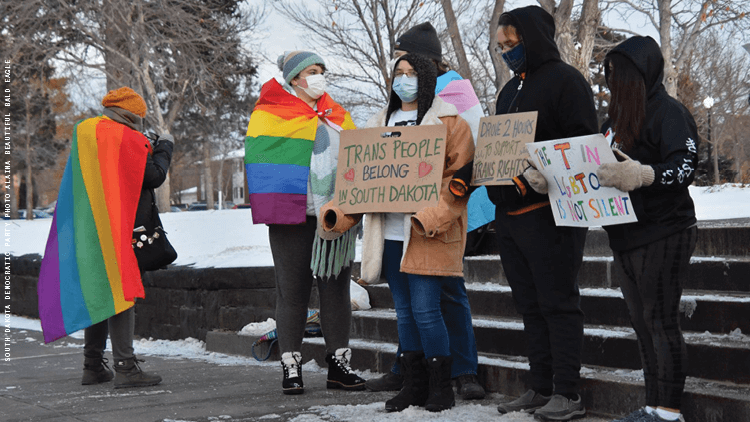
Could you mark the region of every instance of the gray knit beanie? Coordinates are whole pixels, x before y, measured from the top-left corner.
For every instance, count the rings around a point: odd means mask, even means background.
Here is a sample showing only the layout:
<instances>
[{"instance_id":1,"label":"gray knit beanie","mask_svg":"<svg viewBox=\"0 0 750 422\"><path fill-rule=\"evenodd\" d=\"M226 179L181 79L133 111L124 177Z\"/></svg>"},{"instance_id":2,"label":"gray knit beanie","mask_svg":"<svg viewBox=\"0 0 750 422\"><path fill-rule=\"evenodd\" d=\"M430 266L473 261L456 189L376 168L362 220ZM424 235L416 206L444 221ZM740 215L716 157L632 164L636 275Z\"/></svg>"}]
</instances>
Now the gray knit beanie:
<instances>
[{"instance_id":1,"label":"gray knit beanie","mask_svg":"<svg viewBox=\"0 0 750 422\"><path fill-rule=\"evenodd\" d=\"M293 51L287 52L278 57L277 62L279 69L283 72L283 76L286 84L290 84L291 80L307 67L316 64L325 66L323 59L315 53L306 51Z\"/></svg>"}]
</instances>

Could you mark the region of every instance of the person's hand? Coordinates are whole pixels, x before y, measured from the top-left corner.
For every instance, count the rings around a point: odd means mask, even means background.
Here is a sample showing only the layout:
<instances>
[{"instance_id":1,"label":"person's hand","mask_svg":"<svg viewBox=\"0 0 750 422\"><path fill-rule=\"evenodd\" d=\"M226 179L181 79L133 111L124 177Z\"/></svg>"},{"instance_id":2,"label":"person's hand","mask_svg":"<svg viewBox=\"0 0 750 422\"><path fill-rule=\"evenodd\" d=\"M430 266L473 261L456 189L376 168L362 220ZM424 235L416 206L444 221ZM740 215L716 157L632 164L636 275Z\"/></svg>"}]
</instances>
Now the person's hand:
<instances>
[{"instance_id":1,"label":"person's hand","mask_svg":"<svg viewBox=\"0 0 750 422\"><path fill-rule=\"evenodd\" d=\"M619 190L625 192L629 192L644 186L652 185L655 175L653 168L648 165L644 165L637 161L633 160L625 154L615 150L616 154L620 153L617 158L624 160L614 163L606 163L601 165L597 171L597 176L601 185L607 187L614 187Z\"/></svg>"},{"instance_id":2,"label":"person's hand","mask_svg":"<svg viewBox=\"0 0 750 422\"><path fill-rule=\"evenodd\" d=\"M535 191L540 194L548 194L548 186L547 182L542 173L532 166L528 166L522 175L526 180L529 185Z\"/></svg>"},{"instance_id":3,"label":"person's hand","mask_svg":"<svg viewBox=\"0 0 750 422\"><path fill-rule=\"evenodd\" d=\"M161 135L158 137L159 141L168 141L173 143L174 145L174 136L169 133L165 133Z\"/></svg>"}]
</instances>

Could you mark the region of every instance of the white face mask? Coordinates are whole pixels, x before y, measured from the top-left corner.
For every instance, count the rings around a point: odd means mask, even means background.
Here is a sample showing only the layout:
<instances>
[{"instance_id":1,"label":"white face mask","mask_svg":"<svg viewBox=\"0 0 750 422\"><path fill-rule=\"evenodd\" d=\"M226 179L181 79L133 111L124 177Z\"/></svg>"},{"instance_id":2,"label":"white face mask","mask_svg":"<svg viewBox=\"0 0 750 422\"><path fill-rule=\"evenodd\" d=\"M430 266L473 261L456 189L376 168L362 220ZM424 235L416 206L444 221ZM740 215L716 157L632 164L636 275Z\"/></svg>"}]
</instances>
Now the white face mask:
<instances>
[{"instance_id":1,"label":"white face mask","mask_svg":"<svg viewBox=\"0 0 750 422\"><path fill-rule=\"evenodd\" d=\"M314 99L320 98L325 92L327 87L325 77L323 74L314 74L316 75L311 75L304 78L307 83L307 88L304 88L298 85L298 87L304 91L307 95Z\"/></svg>"},{"instance_id":2,"label":"white face mask","mask_svg":"<svg viewBox=\"0 0 750 422\"><path fill-rule=\"evenodd\" d=\"M403 103L409 103L415 101L418 95L418 77L409 77L404 74L403 76L395 78L392 88L395 93L399 96Z\"/></svg>"}]
</instances>

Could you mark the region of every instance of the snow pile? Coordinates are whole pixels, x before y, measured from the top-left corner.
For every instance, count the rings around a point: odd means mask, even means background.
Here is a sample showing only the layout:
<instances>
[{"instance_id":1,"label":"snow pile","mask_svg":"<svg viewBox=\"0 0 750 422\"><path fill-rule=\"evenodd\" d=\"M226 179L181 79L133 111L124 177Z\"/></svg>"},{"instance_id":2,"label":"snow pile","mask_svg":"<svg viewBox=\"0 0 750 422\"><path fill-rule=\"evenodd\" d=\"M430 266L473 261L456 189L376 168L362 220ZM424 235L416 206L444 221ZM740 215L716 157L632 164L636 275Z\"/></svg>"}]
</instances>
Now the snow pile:
<instances>
[{"instance_id":1,"label":"snow pile","mask_svg":"<svg viewBox=\"0 0 750 422\"><path fill-rule=\"evenodd\" d=\"M240 335L256 337L259 337L266 333L276 329L276 322L273 318L269 318L263 322L256 322L248 324L241 329L238 333Z\"/></svg>"}]
</instances>

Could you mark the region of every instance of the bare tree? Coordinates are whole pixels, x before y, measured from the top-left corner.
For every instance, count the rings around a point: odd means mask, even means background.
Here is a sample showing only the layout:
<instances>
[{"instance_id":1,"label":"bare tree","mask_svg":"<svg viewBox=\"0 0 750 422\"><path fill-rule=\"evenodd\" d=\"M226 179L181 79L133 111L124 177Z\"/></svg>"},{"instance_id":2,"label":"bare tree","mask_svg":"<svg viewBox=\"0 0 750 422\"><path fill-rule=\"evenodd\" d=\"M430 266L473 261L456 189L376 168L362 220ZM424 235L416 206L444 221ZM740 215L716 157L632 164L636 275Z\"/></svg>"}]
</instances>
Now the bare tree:
<instances>
[{"instance_id":1,"label":"bare tree","mask_svg":"<svg viewBox=\"0 0 750 422\"><path fill-rule=\"evenodd\" d=\"M735 180L743 180L742 171L742 163L746 161L746 147L747 137L743 131L750 116L750 106L748 102L750 87L746 77L750 71L750 61L744 51L741 51L735 43L727 42L727 35L715 28L702 34L690 60L683 79L688 79L695 85L691 87L680 86L680 100L691 105L706 142L710 142L710 181L714 184ZM709 111L702 106L703 100L710 96L714 101ZM730 168L719 164L727 164L730 160L734 162ZM709 127L708 111L711 115Z\"/></svg>"},{"instance_id":2,"label":"bare tree","mask_svg":"<svg viewBox=\"0 0 750 422\"><path fill-rule=\"evenodd\" d=\"M661 50L665 60L664 83L668 93L676 98L678 74L686 70L686 65L696 46L697 41L701 34L712 28L724 29L747 30L749 23L750 2L730 0L687 0L676 2L669 0L601 0L602 6L616 13L625 22L635 14L643 15L659 33ZM618 28L615 30L626 33L633 33L628 28Z\"/></svg>"},{"instance_id":3,"label":"bare tree","mask_svg":"<svg viewBox=\"0 0 750 422\"><path fill-rule=\"evenodd\" d=\"M459 26L454 12L451 0L440 0L444 13L445 18L450 36L451 42L458 61L458 72L465 78L472 80L472 74L470 65L464 47L459 29Z\"/></svg>"},{"instance_id":4,"label":"bare tree","mask_svg":"<svg viewBox=\"0 0 750 422\"><path fill-rule=\"evenodd\" d=\"M263 11L258 9L239 9L239 1L161 0L101 0L29 0L12 5L13 21L37 24L39 15L55 20L54 24L39 27L39 38L55 40L46 47L59 62L68 64L68 72L77 73L83 68L93 69L106 76L108 88L127 85L144 94L150 110L147 116L147 124L161 133L169 133L176 119L186 105L199 101L203 92L224 91L226 101L231 101L239 95L248 95L250 87L249 78L255 74L255 68L240 36L254 28L263 16ZM227 92L224 81L239 76L249 81L243 85L246 92ZM158 190L158 204L162 210L169 210L169 181Z\"/></svg>"},{"instance_id":5,"label":"bare tree","mask_svg":"<svg viewBox=\"0 0 750 422\"><path fill-rule=\"evenodd\" d=\"M274 3L274 7L284 16L304 31L308 45L300 46L299 49L314 49L325 55L327 60L337 66L327 66L331 84L343 94L340 100L349 110L360 108L368 114L384 104L388 97L389 64L397 37L411 27L425 21L436 23L441 13L436 3L419 0L353 0L349 1L317 0L304 3L282 0Z\"/></svg>"}]
</instances>

